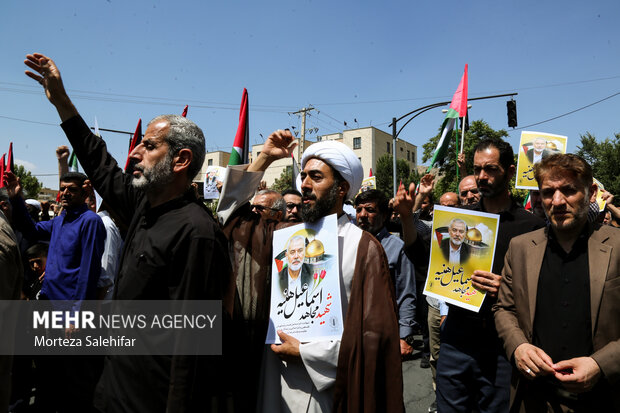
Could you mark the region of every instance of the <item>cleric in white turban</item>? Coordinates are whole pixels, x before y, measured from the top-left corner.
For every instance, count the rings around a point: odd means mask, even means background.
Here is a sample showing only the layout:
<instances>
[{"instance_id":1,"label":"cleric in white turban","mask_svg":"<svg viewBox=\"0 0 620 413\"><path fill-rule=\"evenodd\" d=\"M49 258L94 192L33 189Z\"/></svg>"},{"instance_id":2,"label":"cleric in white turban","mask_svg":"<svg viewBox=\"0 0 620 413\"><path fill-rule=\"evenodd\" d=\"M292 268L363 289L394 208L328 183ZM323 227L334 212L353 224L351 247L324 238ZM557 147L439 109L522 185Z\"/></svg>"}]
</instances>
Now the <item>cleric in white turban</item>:
<instances>
[{"instance_id":1,"label":"cleric in white turban","mask_svg":"<svg viewBox=\"0 0 620 413\"><path fill-rule=\"evenodd\" d=\"M363 179L363 169L360 160L349 147L342 143L337 141L323 141L310 145L304 152L302 156L301 166L303 170L306 163L310 158L317 158L323 161L339 172L342 177L348 182L350 187L346 198L353 199L359 190ZM301 180L298 176L297 181L297 186L301 193Z\"/></svg>"}]
</instances>

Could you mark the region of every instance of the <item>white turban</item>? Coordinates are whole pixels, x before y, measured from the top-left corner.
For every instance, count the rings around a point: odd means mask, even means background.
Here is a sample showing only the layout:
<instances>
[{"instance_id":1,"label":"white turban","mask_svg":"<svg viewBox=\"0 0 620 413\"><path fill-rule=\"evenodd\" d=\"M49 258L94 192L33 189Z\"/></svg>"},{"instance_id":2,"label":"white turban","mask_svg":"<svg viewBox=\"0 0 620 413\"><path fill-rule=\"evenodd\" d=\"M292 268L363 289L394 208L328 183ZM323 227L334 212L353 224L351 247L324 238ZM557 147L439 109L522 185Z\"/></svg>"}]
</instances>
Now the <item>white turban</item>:
<instances>
[{"instance_id":1,"label":"white turban","mask_svg":"<svg viewBox=\"0 0 620 413\"><path fill-rule=\"evenodd\" d=\"M307 162L310 158L317 158L323 161L339 172L342 177L349 183L350 188L347 195L347 199L353 199L359 191L363 178L363 169L360 161L353 151L343 143L336 141L327 140L310 145L303 153L301 162L302 170ZM298 188L301 193L301 181L298 177Z\"/></svg>"}]
</instances>

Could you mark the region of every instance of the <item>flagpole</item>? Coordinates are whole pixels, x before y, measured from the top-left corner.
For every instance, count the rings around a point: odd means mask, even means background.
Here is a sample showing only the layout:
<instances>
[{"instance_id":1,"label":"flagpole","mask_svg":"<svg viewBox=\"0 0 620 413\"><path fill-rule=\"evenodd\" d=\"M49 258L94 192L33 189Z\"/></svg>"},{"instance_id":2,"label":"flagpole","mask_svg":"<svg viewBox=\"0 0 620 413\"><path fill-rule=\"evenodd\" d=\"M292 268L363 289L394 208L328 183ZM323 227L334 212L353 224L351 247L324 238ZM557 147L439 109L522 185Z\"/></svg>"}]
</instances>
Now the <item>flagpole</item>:
<instances>
[{"instance_id":1,"label":"flagpole","mask_svg":"<svg viewBox=\"0 0 620 413\"><path fill-rule=\"evenodd\" d=\"M463 124L462 127L462 135L460 149L460 153L462 154L464 150L464 141L465 131L465 127L467 112L466 110L465 115L462 119Z\"/></svg>"},{"instance_id":2,"label":"flagpole","mask_svg":"<svg viewBox=\"0 0 620 413\"><path fill-rule=\"evenodd\" d=\"M456 163L456 178L457 184L459 181L459 174L458 157L459 147L458 130L458 126L455 130L456 142L456 152L457 156ZM462 148L462 143L461 146Z\"/></svg>"}]
</instances>

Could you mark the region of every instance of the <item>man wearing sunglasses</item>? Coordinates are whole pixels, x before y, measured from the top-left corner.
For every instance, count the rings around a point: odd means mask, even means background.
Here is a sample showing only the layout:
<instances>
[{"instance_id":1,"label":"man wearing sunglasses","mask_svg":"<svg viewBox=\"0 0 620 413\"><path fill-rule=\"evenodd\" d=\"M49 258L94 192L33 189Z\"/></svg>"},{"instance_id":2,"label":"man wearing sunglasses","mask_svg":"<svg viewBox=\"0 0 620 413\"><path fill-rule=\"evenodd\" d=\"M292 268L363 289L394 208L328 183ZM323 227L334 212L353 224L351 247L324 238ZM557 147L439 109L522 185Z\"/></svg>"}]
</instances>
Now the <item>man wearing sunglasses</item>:
<instances>
[{"instance_id":1,"label":"man wearing sunglasses","mask_svg":"<svg viewBox=\"0 0 620 413\"><path fill-rule=\"evenodd\" d=\"M300 215L302 204L302 197L300 192L294 189L288 189L281 193L286 204L286 211L284 217L282 221L289 222L303 222Z\"/></svg>"},{"instance_id":2,"label":"man wearing sunglasses","mask_svg":"<svg viewBox=\"0 0 620 413\"><path fill-rule=\"evenodd\" d=\"M253 213L261 216L261 219L276 221L280 221L285 213L285 204L283 199L279 192L267 189L265 189L258 192L255 196L251 204L251 209Z\"/></svg>"}]
</instances>

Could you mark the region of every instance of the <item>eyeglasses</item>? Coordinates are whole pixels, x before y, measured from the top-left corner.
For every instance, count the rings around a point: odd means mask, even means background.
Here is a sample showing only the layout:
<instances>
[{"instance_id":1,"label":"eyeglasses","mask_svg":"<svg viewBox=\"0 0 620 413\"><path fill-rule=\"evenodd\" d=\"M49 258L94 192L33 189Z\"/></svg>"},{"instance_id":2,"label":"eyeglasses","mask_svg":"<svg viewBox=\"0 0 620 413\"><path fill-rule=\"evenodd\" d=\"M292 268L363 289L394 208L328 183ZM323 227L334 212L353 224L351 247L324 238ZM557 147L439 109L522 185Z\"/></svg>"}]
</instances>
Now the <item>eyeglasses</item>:
<instances>
[{"instance_id":1,"label":"eyeglasses","mask_svg":"<svg viewBox=\"0 0 620 413\"><path fill-rule=\"evenodd\" d=\"M476 188L472 188L474 189L465 190L460 192L460 196L462 197L466 197L469 192L470 192L475 195L479 193L479 190Z\"/></svg>"},{"instance_id":2,"label":"eyeglasses","mask_svg":"<svg viewBox=\"0 0 620 413\"><path fill-rule=\"evenodd\" d=\"M293 210L294 208L301 209L302 205L303 204L287 203L286 206L287 210Z\"/></svg>"}]
</instances>

